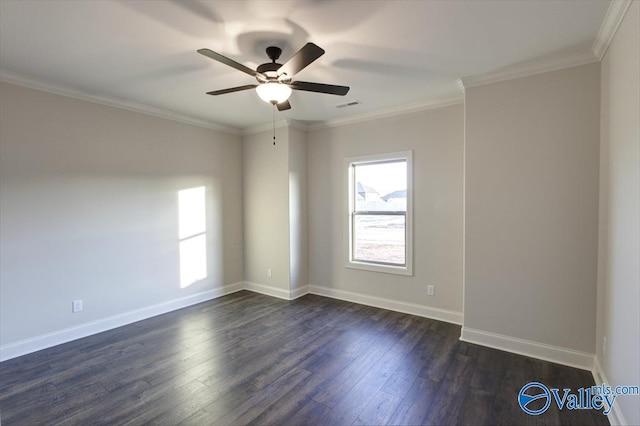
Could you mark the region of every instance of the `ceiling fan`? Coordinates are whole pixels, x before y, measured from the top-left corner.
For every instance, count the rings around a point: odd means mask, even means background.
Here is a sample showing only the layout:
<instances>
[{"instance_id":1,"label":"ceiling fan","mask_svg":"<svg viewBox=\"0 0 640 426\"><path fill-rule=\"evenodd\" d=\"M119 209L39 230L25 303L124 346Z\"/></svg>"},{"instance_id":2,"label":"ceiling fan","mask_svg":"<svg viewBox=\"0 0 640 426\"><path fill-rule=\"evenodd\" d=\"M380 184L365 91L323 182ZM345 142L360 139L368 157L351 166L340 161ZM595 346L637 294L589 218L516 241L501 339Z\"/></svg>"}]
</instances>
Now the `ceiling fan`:
<instances>
[{"instance_id":1,"label":"ceiling fan","mask_svg":"<svg viewBox=\"0 0 640 426\"><path fill-rule=\"evenodd\" d=\"M196 52L255 77L258 83L245 85L231 88L207 92L210 95L220 95L255 88L261 99L276 106L280 112L292 108L288 100L292 89L343 96L347 94L350 88L345 86L325 84L291 80L295 75L325 53L323 49L313 43L307 43L284 64L276 63L282 52L279 47L271 46L266 48L267 55L271 61L260 65L254 70L209 49L200 49Z\"/></svg>"}]
</instances>

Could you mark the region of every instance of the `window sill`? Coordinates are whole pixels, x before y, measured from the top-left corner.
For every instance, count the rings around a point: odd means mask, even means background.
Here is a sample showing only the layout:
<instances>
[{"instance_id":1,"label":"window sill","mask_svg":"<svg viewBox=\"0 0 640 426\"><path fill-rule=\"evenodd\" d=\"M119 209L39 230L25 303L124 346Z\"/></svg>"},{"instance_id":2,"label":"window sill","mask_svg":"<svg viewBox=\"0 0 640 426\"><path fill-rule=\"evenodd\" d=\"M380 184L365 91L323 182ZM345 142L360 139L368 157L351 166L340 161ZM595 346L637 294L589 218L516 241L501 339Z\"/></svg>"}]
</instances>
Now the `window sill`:
<instances>
[{"instance_id":1,"label":"window sill","mask_svg":"<svg viewBox=\"0 0 640 426\"><path fill-rule=\"evenodd\" d=\"M363 270L373 272L393 274L396 275L413 276L413 272L410 266L396 266L372 264L363 262L350 261L345 264L345 268Z\"/></svg>"}]
</instances>

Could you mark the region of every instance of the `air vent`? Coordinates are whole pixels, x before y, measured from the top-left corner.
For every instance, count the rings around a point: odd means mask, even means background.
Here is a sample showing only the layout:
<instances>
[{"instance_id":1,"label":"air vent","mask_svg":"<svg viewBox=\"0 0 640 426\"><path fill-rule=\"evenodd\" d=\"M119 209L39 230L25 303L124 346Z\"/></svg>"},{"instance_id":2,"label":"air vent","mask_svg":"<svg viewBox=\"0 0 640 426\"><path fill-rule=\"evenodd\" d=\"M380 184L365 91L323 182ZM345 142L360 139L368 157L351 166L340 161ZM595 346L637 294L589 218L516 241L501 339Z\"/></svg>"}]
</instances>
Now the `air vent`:
<instances>
[{"instance_id":1,"label":"air vent","mask_svg":"<svg viewBox=\"0 0 640 426\"><path fill-rule=\"evenodd\" d=\"M336 106L336 108L344 108L359 105L362 103L359 101L353 101L351 102L350 102L342 104Z\"/></svg>"}]
</instances>

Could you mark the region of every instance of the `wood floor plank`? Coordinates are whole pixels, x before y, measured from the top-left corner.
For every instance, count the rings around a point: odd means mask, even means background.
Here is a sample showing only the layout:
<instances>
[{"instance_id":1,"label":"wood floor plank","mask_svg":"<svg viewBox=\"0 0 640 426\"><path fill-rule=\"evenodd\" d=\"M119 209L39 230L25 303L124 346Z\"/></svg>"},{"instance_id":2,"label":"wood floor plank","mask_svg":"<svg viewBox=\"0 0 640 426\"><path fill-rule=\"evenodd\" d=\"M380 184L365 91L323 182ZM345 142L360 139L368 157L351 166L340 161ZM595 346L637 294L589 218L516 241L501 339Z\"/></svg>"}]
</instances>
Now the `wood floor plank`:
<instances>
[{"instance_id":1,"label":"wood floor plank","mask_svg":"<svg viewBox=\"0 0 640 426\"><path fill-rule=\"evenodd\" d=\"M147 396L144 402L133 410L119 413L121 418L118 424L127 425L129 426L147 424L162 425L176 425L192 416L194 412L199 411L210 402L208 388L196 380L186 385L178 388L167 390L161 393L157 394L155 398Z\"/></svg>"},{"instance_id":2,"label":"wood floor plank","mask_svg":"<svg viewBox=\"0 0 640 426\"><path fill-rule=\"evenodd\" d=\"M61 425L69 426L81 424L111 424L107 422L101 420L112 413L117 413L125 409L132 404L138 404L139 400L143 397L143 393L151 387L145 381L137 381L108 394L98 399L86 402L87 404L58 423Z\"/></svg>"},{"instance_id":3,"label":"wood floor plank","mask_svg":"<svg viewBox=\"0 0 640 426\"><path fill-rule=\"evenodd\" d=\"M403 399L380 390L374 394L369 403L360 413L353 425L382 425L387 424Z\"/></svg>"},{"instance_id":4,"label":"wood floor plank","mask_svg":"<svg viewBox=\"0 0 640 426\"><path fill-rule=\"evenodd\" d=\"M460 413L457 419L458 424L491 424L492 410L496 396L494 392L474 388L470 388L466 393L460 409Z\"/></svg>"},{"instance_id":5,"label":"wood floor plank","mask_svg":"<svg viewBox=\"0 0 640 426\"><path fill-rule=\"evenodd\" d=\"M384 341L379 344L370 345L367 350L337 376L324 386L317 394L313 396L314 400L330 407L335 407L344 397L361 379L383 356L395 342Z\"/></svg>"},{"instance_id":6,"label":"wood floor plank","mask_svg":"<svg viewBox=\"0 0 640 426\"><path fill-rule=\"evenodd\" d=\"M273 423L265 423L268 424L290 426L298 426L322 424L317 420L324 418L330 408L311 399L307 399L297 411L288 417L283 417Z\"/></svg>"},{"instance_id":7,"label":"wood floor plank","mask_svg":"<svg viewBox=\"0 0 640 426\"><path fill-rule=\"evenodd\" d=\"M376 394L388 380L391 375L403 361L404 357L402 354L388 350L354 386L349 390L335 407L331 410L323 421L329 424L353 424L369 404L372 399Z\"/></svg>"},{"instance_id":8,"label":"wood floor plank","mask_svg":"<svg viewBox=\"0 0 640 426\"><path fill-rule=\"evenodd\" d=\"M257 392L251 397L242 402L239 406L232 410L219 421L220 424L248 424L261 414L270 406L272 401L276 401L286 394L299 383L305 380L311 373L302 369L293 369L261 392Z\"/></svg>"},{"instance_id":9,"label":"wood floor plank","mask_svg":"<svg viewBox=\"0 0 640 426\"><path fill-rule=\"evenodd\" d=\"M407 354L403 362L390 377L383 387L382 390L393 395L404 398L409 391L420 374L430 366L435 352L434 348L438 346L442 340L442 336L435 338L432 336L425 335L427 329L423 329L422 337L418 341Z\"/></svg>"},{"instance_id":10,"label":"wood floor plank","mask_svg":"<svg viewBox=\"0 0 640 426\"><path fill-rule=\"evenodd\" d=\"M609 422L599 411L550 409L540 416L529 416L517 405L517 395L522 386L534 380L559 388L587 387L594 384L591 373L459 341L461 326L314 295L288 301L246 291L241 292L0 363L0 409L2 425L75 425L79 424L158 425L260 424L266 425L352 424L605 425Z\"/></svg>"},{"instance_id":11,"label":"wood floor plank","mask_svg":"<svg viewBox=\"0 0 640 426\"><path fill-rule=\"evenodd\" d=\"M424 423L426 418L429 413L434 402L438 396L438 391L440 387L440 383L424 378L418 377L407 394L391 417L388 424L397 425L420 425Z\"/></svg>"},{"instance_id":12,"label":"wood floor plank","mask_svg":"<svg viewBox=\"0 0 640 426\"><path fill-rule=\"evenodd\" d=\"M312 373L306 380L298 384L278 400L273 402L270 407L254 420L256 424L279 424L283 419L306 418L300 411L309 410L317 414L301 424L308 424L310 419L317 423L322 417L318 417L318 413L322 410L323 416L329 411L329 407L312 401L312 396L316 394L321 387L335 377L356 359L353 355L343 353L333 354L318 352L313 356L307 359L300 367ZM322 405L322 409L315 405Z\"/></svg>"}]
</instances>

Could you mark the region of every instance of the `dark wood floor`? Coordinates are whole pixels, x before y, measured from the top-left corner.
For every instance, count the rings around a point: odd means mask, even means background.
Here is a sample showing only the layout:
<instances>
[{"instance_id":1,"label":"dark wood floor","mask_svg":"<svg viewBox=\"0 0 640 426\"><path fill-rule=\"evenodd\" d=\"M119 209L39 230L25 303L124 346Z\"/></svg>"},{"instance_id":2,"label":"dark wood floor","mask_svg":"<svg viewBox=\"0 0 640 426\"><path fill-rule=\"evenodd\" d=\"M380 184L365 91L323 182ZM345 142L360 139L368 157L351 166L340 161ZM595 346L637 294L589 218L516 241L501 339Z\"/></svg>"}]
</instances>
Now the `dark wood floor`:
<instances>
[{"instance_id":1,"label":"dark wood floor","mask_svg":"<svg viewBox=\"0 0 640 426\"><path fill-rule=\"evenodd\" d=\"M290 302L244 291L232 295L1 363L0 368L0 409L2 425L65 424L164 424L168 425L245 424L309 425L394 424L545 425L560 424L592 425L609 424L605 416L593 410L549 410L536 418L523 413L516 402L521 386L535 379L552 387L585 387L593 385L591 373L458 341L461 327L437 321L312 295Z\"/></svg>"}]
</instances>

